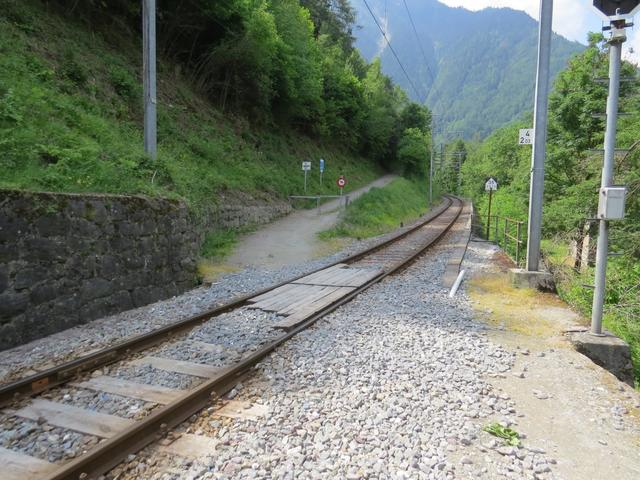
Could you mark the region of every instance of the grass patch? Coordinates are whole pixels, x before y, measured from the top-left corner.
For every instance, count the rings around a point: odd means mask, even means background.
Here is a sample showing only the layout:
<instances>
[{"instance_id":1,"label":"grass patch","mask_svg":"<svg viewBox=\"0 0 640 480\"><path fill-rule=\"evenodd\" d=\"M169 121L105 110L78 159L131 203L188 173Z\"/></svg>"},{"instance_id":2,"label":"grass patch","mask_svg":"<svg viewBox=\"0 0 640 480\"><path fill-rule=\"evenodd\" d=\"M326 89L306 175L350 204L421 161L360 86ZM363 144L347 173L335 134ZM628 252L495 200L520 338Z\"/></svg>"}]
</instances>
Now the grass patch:
<instances>
[{"instance_id":1,"label":"grass patch","mask_svg":"<svg viewBox=\"0 0 640 480\"><path fill-rule=\"evenodd\" d=\"M638 301L640 286L640 266L623 257L614 257L609 259L607 270L607 288L602 326L624 340L630 345L634 370L636 388L640 388L640 320L640 305ZM546 260L555 277L558 293L561 298L585 316L590 318L593 298L593 290L582 285L593 285L594 273L592 267L583 272L577 272L572 266L568 243L556 240L544 240L541 245Z\"/></svg>"},{"instance_id":2,"label":"grass patch","mask_svg":"<svg viewBox=\"0 0 640 480\"><path fill-rule=\"evenodd\" d=\"M427 211L427 190L422 184L403 178L393 180L389 185L382 188L373 188L350 204L341 217L337 226L333 228L320 233L320 239L330 239L338 237L367 238L382 234L399 227L401 223L411 222Z\"/></svg>"},{"instance_id":3,"label":"grass patch","mask_svg":"<svg viewBox=\"0 0 640 480\"><path fill-rule=\"evenodd\" d=\"M227 256L231 253L238 242L239 234L246 232L234 229L222 229L220 230L210 231L205 236L201 249L201 256L206 259L221 259Z\"/></svg>"},{"instance_id":4,"label":"grass patch","mask_svg":"<svg viewBox=\"0 0 640 480\"><path fill-rule=\"evenodd\" d=\"M521 443L519 438L520 436L518 432L510 428L503 426L496 422L483 427L483 431L488 433L499 438L503 439L507 445L519 447Z\"/></svg>"}]
</instances>

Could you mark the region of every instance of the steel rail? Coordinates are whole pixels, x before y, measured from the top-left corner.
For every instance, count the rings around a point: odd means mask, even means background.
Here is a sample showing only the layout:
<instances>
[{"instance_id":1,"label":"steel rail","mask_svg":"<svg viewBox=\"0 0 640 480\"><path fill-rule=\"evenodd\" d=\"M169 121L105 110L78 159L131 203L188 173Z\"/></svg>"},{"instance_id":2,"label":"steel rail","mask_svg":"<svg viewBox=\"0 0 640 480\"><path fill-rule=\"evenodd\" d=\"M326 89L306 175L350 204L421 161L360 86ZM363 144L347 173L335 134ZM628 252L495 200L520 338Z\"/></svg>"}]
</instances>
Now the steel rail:
<instances>
[{"instance_id":1,"label":"steel rail","mask_svg":"<svg viewBox=\"0 0 640 480\"><path fill-rule=\"evenodd\" d=\"M452 197L445 197L445 201L437 208L429 212L423 221L410 228L359 252L330 264L288 279L282 282L248 294L237 297L217 307L197 315L189 317L143 334L138 335L104 348L94 353L77 358L21 379L0 386L0 408L4 407L23 396L31 396L67 382L81 373L113 363L128 355L147 349L167 341L203 323L213 317L240 307L246 303L249 299L263 294L304 277L341 263L352 263L409 235L442 215L453 203Z\"/></svg>"},{"instance_id":2,"label":"steel rail","mask_svg":"<svg viewBox=\"0 0 640 480\"><path fill-rule=\"evenodd\" d=\"M212 398L216 398L232 388L254 366L279 346L306 329L323 317L350 301L361 293L388 276L401 271L443 237L457 221L463 209L464 203L456 198L458 210L450 222L434 237L410 255L339 300L310 315L304 322L260 349L233 366L223 369L217 376L213 377L173 402L156 410L140 421L111 438L99 444L86 454L64 465L41 480L87 480L99 477L117 465L129 455L160 439L172 428L178 425L208 405ZM448 206L441 214L453 207L454 200L451 200Z\"/></svg>"}]
</instances>

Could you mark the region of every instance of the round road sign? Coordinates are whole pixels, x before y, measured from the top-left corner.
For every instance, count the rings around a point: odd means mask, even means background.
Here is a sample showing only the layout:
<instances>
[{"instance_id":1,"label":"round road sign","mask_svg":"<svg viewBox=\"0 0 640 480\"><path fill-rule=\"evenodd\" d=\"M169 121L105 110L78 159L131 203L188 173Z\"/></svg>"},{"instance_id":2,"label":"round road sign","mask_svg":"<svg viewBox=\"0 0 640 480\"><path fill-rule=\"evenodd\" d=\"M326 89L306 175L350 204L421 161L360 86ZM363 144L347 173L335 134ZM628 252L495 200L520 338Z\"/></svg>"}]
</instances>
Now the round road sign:
<instances>
[{"instance_id":1,"label":"round road sign","mask_svg":"<svg viewBox=\"0 0 640 480\"><path fill-rule=\"evenodd\" d=\"M340 176L337 180L337 186L340 188L344 188L344 187L346 184L347 183L345 178L343 177L345 176Z\"/></svg>"}]
</instances>

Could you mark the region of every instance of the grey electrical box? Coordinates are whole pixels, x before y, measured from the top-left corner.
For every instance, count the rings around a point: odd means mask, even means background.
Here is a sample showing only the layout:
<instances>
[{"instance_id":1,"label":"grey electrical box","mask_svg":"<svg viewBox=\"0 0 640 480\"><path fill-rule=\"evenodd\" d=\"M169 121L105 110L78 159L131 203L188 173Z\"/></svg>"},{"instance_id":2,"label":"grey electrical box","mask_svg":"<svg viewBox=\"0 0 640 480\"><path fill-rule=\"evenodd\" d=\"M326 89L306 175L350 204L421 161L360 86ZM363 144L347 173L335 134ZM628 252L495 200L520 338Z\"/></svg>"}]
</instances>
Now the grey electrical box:
<instances>
[{"instance_id":1,"label":"grey electrical box","mask_svg":"<svg viewBox=\"0 0 640 480\"><path fill-rule=\"evenodd\" d=\"M616 220L623 219L625 215L625 207L626 187L622 186L617 186L613 187L604 187L600 189L598 212L598 218L606 220Z\"/></svg>"}]
</instances>

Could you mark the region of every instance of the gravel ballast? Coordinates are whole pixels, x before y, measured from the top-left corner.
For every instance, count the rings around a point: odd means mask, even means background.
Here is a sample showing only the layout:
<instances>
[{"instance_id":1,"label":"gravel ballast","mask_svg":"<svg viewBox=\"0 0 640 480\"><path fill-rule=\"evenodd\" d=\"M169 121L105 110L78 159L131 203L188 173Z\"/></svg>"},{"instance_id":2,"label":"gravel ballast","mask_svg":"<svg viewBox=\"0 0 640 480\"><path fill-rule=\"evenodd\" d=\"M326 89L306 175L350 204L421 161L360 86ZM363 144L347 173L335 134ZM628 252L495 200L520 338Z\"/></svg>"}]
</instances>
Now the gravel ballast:
<instances>
[{"instance_id":1,"label":"gravel ballast","mask_svg":"<svg viewBox=\"0 0 640 480\"><path fill-rule=\"evenodd\" d=\"M119 476L134 467L126 478L176 479L181 478L416 478L437 479L460 478L555 478L551 472L552 462L538 446L523 444L522 448L512 447L482 431L482 427L496 421L517 429L517 413L512 399L486 382L488 376L504 376L513 363L515 355L488 341L484 325L474 320L471 306L463 293L451 300L439 283L450 251L443 245L401 274L384 280L278 349L256 368L256 374L233 392L234 399L267 406L267 415L254 421L216 417L214 407L198 416L185 431L205 435L221 442L211 456L194 461L169 456L160 461L147 450L132 465L119 467L112 473Z\"/></svg>"}]
</instances>

